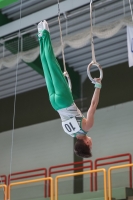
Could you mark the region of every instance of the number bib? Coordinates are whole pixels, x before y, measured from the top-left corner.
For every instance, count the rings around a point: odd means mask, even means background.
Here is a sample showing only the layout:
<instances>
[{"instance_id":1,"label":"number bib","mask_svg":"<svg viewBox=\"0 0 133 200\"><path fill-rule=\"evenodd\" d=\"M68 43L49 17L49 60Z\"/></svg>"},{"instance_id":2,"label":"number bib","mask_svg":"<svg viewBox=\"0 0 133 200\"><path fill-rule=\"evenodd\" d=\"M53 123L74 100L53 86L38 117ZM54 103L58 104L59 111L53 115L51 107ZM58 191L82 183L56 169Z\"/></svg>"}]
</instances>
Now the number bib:
<instances>
[{"instance_id":1,"label":"number bib","mask_svg":"<svg viewBox=\"0 0 133 200\"><path fill-rule=\"evenodd\" d=\"M80 128L76 119L74 118L72 118L66 121L62 122L62 126L65 132L70 135L79 131L80 129Z\"/></svg>"}]
</instances>

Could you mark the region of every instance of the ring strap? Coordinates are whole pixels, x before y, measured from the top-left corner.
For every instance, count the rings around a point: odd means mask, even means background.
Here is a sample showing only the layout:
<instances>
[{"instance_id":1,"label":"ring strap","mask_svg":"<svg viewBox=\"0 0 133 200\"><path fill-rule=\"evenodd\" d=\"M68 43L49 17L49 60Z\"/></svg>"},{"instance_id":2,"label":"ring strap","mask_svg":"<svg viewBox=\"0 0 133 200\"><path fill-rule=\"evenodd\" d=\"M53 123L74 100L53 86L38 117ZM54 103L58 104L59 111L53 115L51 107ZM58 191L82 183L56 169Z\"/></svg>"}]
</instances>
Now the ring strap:
<instances>
[{"instance_id":1,"label":"ring strap","mask_svg":"<svg viewBox=\"0 0 133 200\"><path fill-rule=\"evenodd\" d=\"M64 75L67 79L70 90L72 90L72 86L70 77L67 71L66 71L63 73Z\"/></svg>"},{"instance_id":2,"label":"ring strap","mask_svg":"<svg viewBox=\"0 0 133 200\"><path fill-rule=\"evenodd\" d=\"M95 52L94 47L93 32L92 16L92 0L90 2L90 22L91 28L90 32L91 36L91 44L92 56L92 60L90 64L88 65L87 72L89 78L94 85L95 83L95 87L101 88L101 86L99 85L97 85L97 83L91 76L90 69L92 65L93 65L97 66L100 72L100 77L101 81L103 77L103 72L101 67L100 64L96 62Z\"/></svg>"},{"instance_id":3,"label":"ring strap","mask_svg":"<svg viewBox=\"0 0 133 200\"><path fill-rule=\"evenodd\" d=\"M61 43L62 55L63 60L64 72L64 77L65 75L68 81L68 84L71 91L72 89L72 87L71 80L66 69L65 59L64 50L64 44L62 34L61 24L60 19L60 1L58 0L58 20L59 24L60 36Z\"/></svg>"},{"instance_id":4,"label":"ring strap","mask_svg":"<svg viewBox=\"0 0 133 200\"><path fill-rule=\"evenodd\" d=\"M92 60L95 64L96 60L95 54L94 45L93 34L93 30L92 17L92 0L90 3L90 17L91 31L90 30L91 38L91 44L92 56Z\"/></svg>"}]
</instances>

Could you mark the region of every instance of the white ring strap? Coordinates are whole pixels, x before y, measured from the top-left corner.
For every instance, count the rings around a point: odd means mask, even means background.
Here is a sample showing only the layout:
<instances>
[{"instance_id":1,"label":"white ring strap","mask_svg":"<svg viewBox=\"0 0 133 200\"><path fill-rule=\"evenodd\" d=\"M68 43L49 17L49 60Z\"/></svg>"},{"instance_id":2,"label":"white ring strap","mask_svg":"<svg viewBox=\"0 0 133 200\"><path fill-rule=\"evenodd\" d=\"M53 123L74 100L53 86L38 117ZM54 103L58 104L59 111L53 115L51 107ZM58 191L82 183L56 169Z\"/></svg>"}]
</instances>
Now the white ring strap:
<instances>
[{"instance_id":1,"label":"white ring strap","mask_svg":"<svg viewBox=\"0 0 133 200\"><path fill-rule=\"evenodd\" d=\"M63 61L64 71L63 75L64 73L64 75L67 79L70 90L72 90L72 86L70 78L68 73L66 69L65 60L64 51L64 47L62 35L62 32L60 20L60 11L59 0L58 1L58 19L60 31L60 37L61 41L62 53Z\"/></svg>"},{"instance_id":2,"label":"white ring strap","mask_svg":"<svg viewBox=\"0 0 133 200\"><path fill-rule=\"evenodd\" d=\"M93 29L92 20L92 0L90 3L90 19L91 29L91 33L90 31L91 35L91 42L92 56L92 61L95 62L96 62L95 54L94 47L93 33Z\"/></svg>"},{"instance_id":3,"label":"white ring strap","mask_svg":"<svg viewBox=\"0 0 133 200\"><path fill-rule=\"evenodd\" d=\"M87 73L89 78L94 85L96 82L92 77L90 73L90 69L93 65L97 66L100 72L100 77L99 77L102 81L103 76L103 72L101 67L99 63L96 62L95 52L94 47L93 32L92 17L92 0L91 0L90 5L90 17L91 31L91 43L92 57L92 62L88 65L87 69Z\"/></svg>"},{"instance_id":4,"label":"white ring strap","mask_svg":"<svg viewBox=\"0 0 133 200\"><path fill-rule=\"evenodd\" d=\"M64 75L67 79L70 90L72 90L72 87L71 80L67 71L66 71L63 73Z\"/></svg>"}]
</instances>

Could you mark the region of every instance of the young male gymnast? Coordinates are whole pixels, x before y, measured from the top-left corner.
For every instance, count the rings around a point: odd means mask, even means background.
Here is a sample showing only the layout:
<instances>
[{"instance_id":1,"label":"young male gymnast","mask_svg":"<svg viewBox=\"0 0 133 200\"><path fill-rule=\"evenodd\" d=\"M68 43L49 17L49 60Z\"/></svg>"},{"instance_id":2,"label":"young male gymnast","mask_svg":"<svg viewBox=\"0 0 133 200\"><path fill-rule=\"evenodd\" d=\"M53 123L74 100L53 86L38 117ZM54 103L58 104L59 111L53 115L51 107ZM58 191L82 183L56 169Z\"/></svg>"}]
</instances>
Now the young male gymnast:
<instances>
[{"instance_id":1,"label":"young male gymnast","mask_svg":"<svg viewBox=\"0 0 133 200\"><path fill-rule=\"evenodd\" d=\"M99 78L95 78L96 83L95 86L95 90L92 98L90 107L89 108L87 113L87 117L85 118L74 102L71 91L70 90L68 86L68 84L61 70L58 62L54 54L51 42L49 28L47 23L44 19L43 23L42 20L38 25L38 35L40 46L40 52L41 60L43 68L50 101L53 108L59 113L64 131L72 137L76 137L77 139L76 143L75 144L74 151L78 156L82 157L87 158L92 156L91 152L92 146L92 142L91 138L87 136L87 132L92 128L94 121L94 114L96 110L99 100L101 85L101 81Z\"/></svg>"}]
</instances>

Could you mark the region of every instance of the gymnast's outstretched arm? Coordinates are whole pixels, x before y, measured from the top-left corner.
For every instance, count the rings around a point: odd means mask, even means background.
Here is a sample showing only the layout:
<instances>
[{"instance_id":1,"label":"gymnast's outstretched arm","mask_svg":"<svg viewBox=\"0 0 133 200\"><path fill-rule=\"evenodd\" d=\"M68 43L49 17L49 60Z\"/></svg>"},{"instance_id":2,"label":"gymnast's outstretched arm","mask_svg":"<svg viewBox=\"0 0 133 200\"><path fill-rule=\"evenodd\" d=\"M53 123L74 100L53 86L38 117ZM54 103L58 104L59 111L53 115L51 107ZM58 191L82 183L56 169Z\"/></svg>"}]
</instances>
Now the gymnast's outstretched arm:
<instances>
[{"instance_id":1,"label":"gymnast's outstretched arm","mask_svg":"<svg viewBox=\"0 0 133 200\"><path fill-rule=\"evenodd\" d=\"M84 121L83 124L83 128L85 131L89 131L92 127L94 123L94 116L97 106L99 102L100 92L101 89L99 88L95 88L95 90L92 98L90 107L89 108L87 113L87 117ZM96 82L101 84L101 80L98 78L95 79Z\"/></svg>"}]
</instances>

